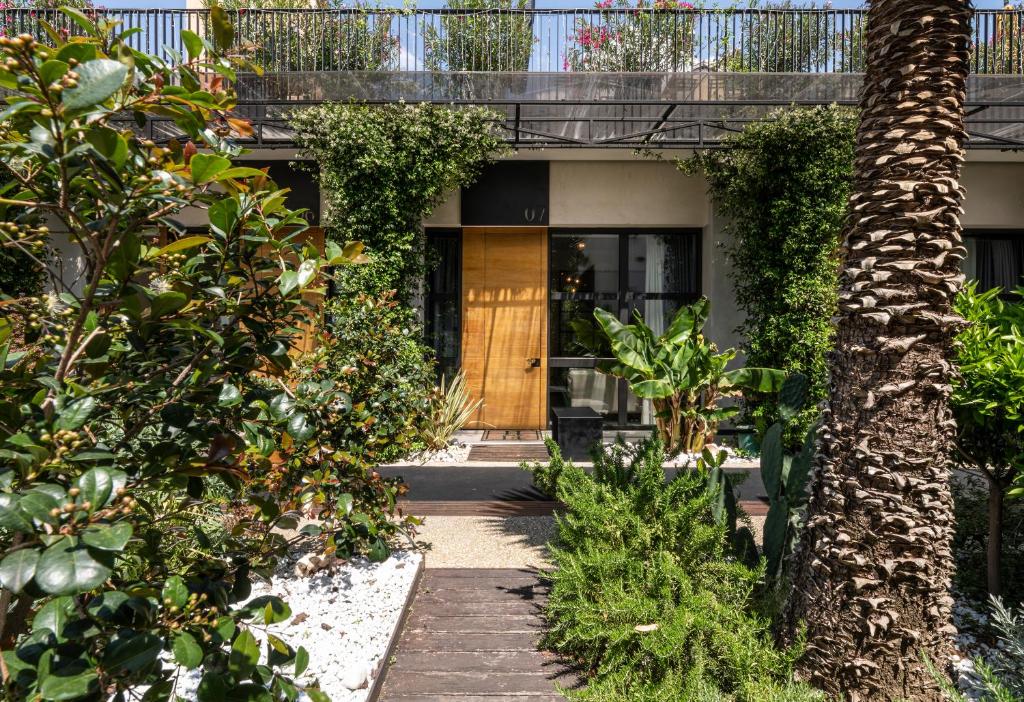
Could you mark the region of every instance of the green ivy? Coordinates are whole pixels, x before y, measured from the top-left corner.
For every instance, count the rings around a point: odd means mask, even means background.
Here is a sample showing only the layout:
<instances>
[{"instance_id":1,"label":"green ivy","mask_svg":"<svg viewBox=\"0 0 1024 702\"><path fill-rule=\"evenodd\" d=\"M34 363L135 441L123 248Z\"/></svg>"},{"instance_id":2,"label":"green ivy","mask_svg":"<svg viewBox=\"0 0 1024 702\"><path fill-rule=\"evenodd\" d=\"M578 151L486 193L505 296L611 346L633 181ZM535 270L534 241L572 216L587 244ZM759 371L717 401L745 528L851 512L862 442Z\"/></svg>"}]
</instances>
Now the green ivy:
<instances>
[{"instance_id":1,"label":"green ivy","mask_svg":"<svg viewBox=\"0 0 1024 702\"><path fill-rule=\"evenodd\" d=\"M852 175L856 113L850 109L831 106L778 111L725 141L729 148L701 154L679 164L686 173L703 173L709 182L711 198L729 223L726 228L731 240L727 250L737 301L747 318L739 330L747 336L747 364L803 373L810 378L810 407L787 427L787 442L797 448L818 410L813 406L826 395L828 379L826 355L832 346L831 317L835 309L838 265L837 251ZM778 418L776 397L750 393L745 398L746 418L762 430Z\"/></svg>"},{"instance_id":2,"label":"green ivy","mask_svg":"<svg viewBox=\"0 0 1024 702\"><path fill-rule=\"evenodd\" d=\"M425 268L422 222L449 192L472 183L486 165L504 150L503 142L495 127L496 113L477 108L454 110L446 106L397 104L377 106L354 104L323 104L294 113L291 120L302 156L317 162L321 191L325 198L325 224L329 238L341 242L355 240L365 243L372 263L347 271L338 293L365 293L373 295L396 289L399 298L405 301L423 276Z\"/></svg>"}]
</instances>

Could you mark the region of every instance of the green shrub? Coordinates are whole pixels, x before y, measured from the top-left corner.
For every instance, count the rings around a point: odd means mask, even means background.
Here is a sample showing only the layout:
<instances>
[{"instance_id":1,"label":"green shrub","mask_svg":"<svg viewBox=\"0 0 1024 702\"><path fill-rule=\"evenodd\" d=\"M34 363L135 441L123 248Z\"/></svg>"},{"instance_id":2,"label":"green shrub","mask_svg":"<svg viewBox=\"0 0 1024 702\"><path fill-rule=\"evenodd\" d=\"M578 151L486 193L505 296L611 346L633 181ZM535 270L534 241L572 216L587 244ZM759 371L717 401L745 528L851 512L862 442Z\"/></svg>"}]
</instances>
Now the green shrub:
<instances>
[{"instance_id":1,"label":"green shrub","mask_svg":"<svg viewBox=\"0 0 1024 702\"><path fill-rule=\"evenodd\" d=\"M0 298L7 296L13 298L38 295L43 290L44 276L44 271L36 256L19 250L11 250L0 248Z\"/></svg>"},{"instance_id":2,"label":"green shrub","mask_svg":"<svg viewBox=\"0 0 1024 702\"><path fill-rule=\"evenodd\" d=\"M958 591L972 599L979 609L988 597L987 567L989 534L989 491L985 479L960 473L952 483L955 511L955 527L953 549L956 566L954 583ZM1001 566L1005 602L1011 606L1024 604L1024 501L1014 500L1006 503L1002 524L1002 538L1003 544Z\"/></svg>"},{"instance_id":3,"label":"green shrub","mask_svg":"<svg viewBox=\"0 0 1024 702\"><path fill-rule=\"evenodd\" d=\"M773 645L768 622L749 611L753 593L763 573L737 562L728 548L727 528L711 514L715 493L706 489L707 476L697 471L681 471L673 480L666 480L663 469L664 453L660 442L649 439L634 449L619 444L607 455L596 455L593 476L554 455L561 467L555 492L567 509L557 520L558 532L552 551L557 568L552 575L552 590L545 612L549 627L543 642L546 647L571 659L590 672L587 688L569 696L582 700L687 699L691 698L753 700L775 685L787 690L797 650L777 650Z\"/></svg>"},{"instance_id":4,"label":"green shrub","mask_svg":"<svg viewBox=\"0 0 1024 702\"><path fill-rule=\"evenodd\" d=\"M957 427L957 441L954 459L959 465L985 476L989 486L988 583L989 593L1002 596L1002 523L1006 500L1024 496L1024 484L1014 487L1014 482L1024 483L1024 288L1002 300L1000 288L978 293L976 283L970 283L958 294L954 309L970 323L956 336L956 361L959 372L954 380L954 390L951 402Z\"/></svg>"},{"instance_id":5,"label":"green shrub","mask_svg":"<svg viewBox=\"0 0 1024 702\"><path fill-rule=\"evenodd\" d=\"M344 462L371 467L403 457L419 445L419 431L428 414L430 398L434 383L433 363L429 360L430 350L421 343L422 334L410 311L396 300L393 291L378 297L360 295L353 299L335 298L328 302L326 328L319 347L313 356L310 377L318 379L332 379L351 399L351 409L330 425L327 438Z\"/></svg>"},{"instance_id":6,"label":"green shrub","mask_svg":"<svg viewBox=\"0 0 1024 702\"><path fill-rule=\"evenodd\" d=\"M336 245L325 257L299 242L306 220L282 206L283 195L261 170L231 166L239 151L229 132L247 133L249 123L233 116L235 93L210 77L252 69L243 56L231 55L232 29L217 7L210 15L215 45L183 30L188 56L174 67L133 49L114 24L68 11L84 35L49 47L28 37L0 37L0 84L8 95L0 152L5 179L18 183L0 201L0 247L35 254L46 247L50 226L66 229L69 245L84 263L80 280L48 280L58 293L6 301L0 310L0 640L3 650L5 699L79 700L170 699L178 676L177 665L202 671L199 699L295 699L303 686L314 701L324 699L315 687L290 680L304 670L303 652L282 642L264 656L252 630L290 617L287 605L275 596L243 606L254 570L267 567L285 544L270 529L295 527L296 517L280 506L286 495L261 487L283 467L295 468L296 502L322 488L344 512L361 513L366 526L387 521L387 516L359 502L340 480L314 485L300 479L332 464L317 422L345 399L333 384L290 387L286 381L296 334L292 324L310 322L314 309L307 297L324 267L352 262ZM181 136L162 147L145 137L152 117L172 120ZM184 210L204 219L202 233L184 232L178 223ZM25 330L22 348L11 348L15 329ZM125 113L132 113L139 131L124 128Z\"/></svg>"},{"instance_id":7,"label":"green shrub","mask_svg":"<svg viewBox=\"0 0 1024 702\"><path fill-rule=\"evenodd\" d=\"M720 213L729 221L727 232L733 241L727 249L738 304L747 317L740 329L748 338L744 349L749 364L805 374L811 381L808 406L787 428L786 445L796 451L817 415L816 404L826 396L828 377L826 354L832 347L831 318L836 308L838 246L852 174L856 112L832 106L778 111L727 140L728 148L705 152L680 165L685 171L703 173L709 182L710 194ZM746 417L762 431L779 418L775 396L748 392L745 397Z\"/></svg>"}]
</instances>

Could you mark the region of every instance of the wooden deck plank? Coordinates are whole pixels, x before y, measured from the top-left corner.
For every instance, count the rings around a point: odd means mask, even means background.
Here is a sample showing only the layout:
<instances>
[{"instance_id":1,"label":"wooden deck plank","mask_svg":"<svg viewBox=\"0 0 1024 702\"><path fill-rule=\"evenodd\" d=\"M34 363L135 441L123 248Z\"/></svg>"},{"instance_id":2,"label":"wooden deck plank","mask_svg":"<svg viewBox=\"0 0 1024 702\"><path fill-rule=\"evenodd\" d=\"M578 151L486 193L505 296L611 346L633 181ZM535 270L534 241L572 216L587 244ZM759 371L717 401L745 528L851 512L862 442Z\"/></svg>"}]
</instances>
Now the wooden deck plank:
<instances>
[{"instance_id":1,"label":"wooden deck plank","mask_svg":"<svg viewBox=\"0 0 1024 702\"><path fill-rule=\"evenodd\" d=\"M536 649L541 636L541 632L531 633L499 634L487 633L438 633L419 630L420 631L406 631L398 645L398 656L397 660L401 660L401 652L423 652L444 653L453 652L532 651Z\"/></svg>"},{"instance_id":2,"label":"wooden deck plank","mask_svg":"<svg viewBox=\"0 0 1024 702\"><path fill-rule=\"evenodd\" d=\"M406 626L410 631L421 631L455 633L530 633L543 630L543 621L536 615L527 614L503 615L445 616L434 616L421 612L412 614Z\"/></svg>"},{"instance_id":3,"label":"wooden deck plank","mask_svg":"<svg viewBox=\"0 0 1024 702\"><path fill-rule=\"evenodd\" d=\"M558 662L541 652L533 650L523 651L449 652L442 654L434 652L407 652L392 666L391 671L431 672L450 671L480 671L529 672L547 671L558 666Z\"/></svg>"},{"instance_id":4,"label":"wooden deck plank","mask_svg":"<svg viewBox=\"0 0 1024 702\"><path fill-rule=\"evenodd\" d=\"M572 683L556 674L550 675L542 671L527 673L518 672L472 671L414 672L403 673L396 671L394 675L389 674L386 684L384 701L388 699L387 694L473 694L506 695L551 694L556 691L555 683Z\"/></svg>"},{"instance_id":5,"label":"wooden deck plank","mask_svg":"<svg viewBox=\"0 0 1024 702\"><path fill-rule=\"evenodd\" d=\"M424 594L417 598L416 604L413 608L413 612L422 612L437 616L465 616L488 615L539 614L542 606L546 599L542 598L530 599L518 598L512 601L506 601L502 599L487 601L468 601L462 600L454 602L447 598L437 597L431 594Z\"/></svg>"},{"instance_id":6,"label":"wooden deck plank","mask_svg":"<svg viewBox=\"0 0 1024 702\"><path fill-rule=\"evenodd\" d=\"M578 676L552 655L537 649L545 627L540 606L545 601L549 586L541 580L542 574L522 569L427 569L424 574L383 685L379 702L549 702L562 699L555 690L556 683L568 686L578 683Z\"/></svg>"},{"instance_id":7,"label":"wooden deck plank","mask_svg":"<svg viewBox=\"0 0 1024 702\"><path fill-rule=\"evenodd\" d=\"M388 702L565 702L565 698L559 694L542 694L518 695L490 695L456 694L452 695L442 694L391 694L387 697Z\"/></svg>"}]
</instances>

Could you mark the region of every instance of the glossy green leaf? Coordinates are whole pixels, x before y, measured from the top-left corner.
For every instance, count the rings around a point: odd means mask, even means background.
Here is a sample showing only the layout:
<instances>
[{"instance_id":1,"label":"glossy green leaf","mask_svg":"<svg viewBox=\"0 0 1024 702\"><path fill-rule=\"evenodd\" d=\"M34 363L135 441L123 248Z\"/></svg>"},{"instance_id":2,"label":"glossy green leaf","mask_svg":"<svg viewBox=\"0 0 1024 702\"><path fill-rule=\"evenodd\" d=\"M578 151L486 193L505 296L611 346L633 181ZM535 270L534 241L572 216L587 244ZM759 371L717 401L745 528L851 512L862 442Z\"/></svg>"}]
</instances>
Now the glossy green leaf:
<instances>
[{"instance_id":1,"label":"glossy green leaf","mask_svg":"<svg viewBox=\"0 0 1024 702\"><path fill-rule=\"evenodd\" d=\"M46 602L33 617L32 626L34 631L46 629L54 633L59 639L63 639L64 627L77 616L75 610L75 600L70 597L57 597Z\"/></svg>"},{"instance_id":2,"label":"glossy green leaf","mask_svg":"<svg viewBox=\"0 0 1024 702\"><path fill-rule=\"evenodd\" d=\"M193 669L199 666L203 658L203 651L195 639L190 633L182 631L177 634L174 638L172 646L172 650L175 659L178 664L189 670Z\"/></svg>"},{"instance_id":3,"label":"glossy green leaf","mask_svg":"<svg viewBox=\"0 0 1024 702\"><path fill-rule=\"evenodd\" d=\"M18 503L20 510L38 522L44 524L57 525L59 518L51 515L53 510L58 510L61 506L53 496L41 490L36 489L28 492L21 496Z\"/></svg>"},{"instance_id":4,"label":"glossy green leaf","mask_svg":"<svg viewBox=\"0 0 1024 702\"><path fill-rule=\"evenodd\" d=\"M91 396L86 396L70 402L61 410L55 423L55 427L60 430L76 430L84 425L97 406L96 399Z\"/></svg>"},{"instance_id":5,"label":"glossy green leaf","mask_svg":"<svg viewBox=\"0 0 1024 702\"><path fill-rule=\"evenodd\" d=\"M247 616L252 616L252 621L257 624L272 624L288 620L292 614L288 605L278 597L272 596L260 596L245 604L243 610Z\"/></svg>"},{"instance_id":6,"label":"glossy green leaf","mask_svg":"<svg viewBox=\"0 0 1024 702\"><path fill-rule=\"evenodd\" d=\"M219 174L231 167L231 161L224 157L212 154L200 154L193 155L189 163L193 182L198 185L202 185L216 180Z\"/></svg>"},{"instance_id":7,"label":"glossy green leaf","mask_svg":"<svg viewBox=\"0 0 1024 702\"><path fill-rule=\"evenodd\" d=\"M218 5L212 5L210 13L210 17L213 28L214 40L216 49L221 52L227 52L231 47L234 41L234 28L230 16L223 8Z\"/></svg>"},{"instance_id":8,"label":"glossy green leaf","mask_svg":"<svg viewBox=\"0 0 1024 702\"><path fill-rule=\"evenodd\" d=\"M124 83L128 73L128 68L120 62L108 59L95 59L76 67L76 71L79 75L78 84L75 88L66 89L62 94L62 102L67 109L80 109L90 107L104 102L118 91Z\"/></svg>"},{"instance_id":9,"label":"glossy green leaf","mask_svg":"<svg viewBox=\"0 0 1024 702\"><path fill-rule=\"evenodd\" d=\"M182 238L168 244L155 251L151 258L157 258L166 254L172 253L176 253L198 247L212 241L211 237L195 235Z\"/></svg>"},{"instance_id":10,"label":"glossy green leaf","mask_svg":"<svg viewBox=\"0 0 1024 702\"><path fill-rule=\"evenodd\" d=\"M305 287L315 278L317 271L317 262L312 259L305 259L300 265L297 271L297 284L300 289Z\"/></svg>"},{"instance_id":11,"label":"glossy green leaf","mask_svg":"<svg viewBox=\"0 0 1024 702\"><path fill-rule=\"evenodd\" d=\"M166 581L162 590L161 596L165 601L169 600L172 605L180 607L185 605L189 596L189 591L184 581L180 576L175 575L169 577Z\"/></svg>"},{"instance_id":12,"label":"glossy green leaf","mask_svg":"<svg viewBox=\"0 0 1024 702\"><path fill-rule=\"evenodd\" d=\"M197 689L197 698L199 702L222 702L226 699L227 693L227 685L222 674L206 672L201 679Z\"/></svg>"},{"instance_id":13,"label":"glossy green leaf","mask_svg":"<svg viewBox=\"0 0 1024 702\"><path fill-rule=\"evenodd\" d=\"M132 524L125 522L119 522L112 525L93 525L87 528L82 534L82 539L84 543L91 547L105 551L122 552L133 534Z\"/></svg>"},{"instance_id":14,"label":"glossy green leaf","mask_svg":"<svg viewBox=\"0 0 1024 702\"><path fill-rule=\"evenodd\" d=\"M722 387L737 387L765 393L779 392L786 377L785 371L775 369L747 367L726 372L723 377Z\"/></svg>"},{"instance_id":15,"label":"glossy green leaf","mask_svg":"<svg viewBox=\"0 0 1024 702\"><path fill-rule=\"evenodd\" d=\"M297 272L292 270L284 270L281 274L278 280L278 287L281 295L286 296L289 294L299 286L299 276Z\"/></svg>"},{"instance_id":16,"label":"glossy green leaf","mask_svg":"<svg viewBox=\"0 0 1024 702\"><path fill-rule=\"evenodd\" d=\"M289 418L287 424L287 430L295 442L300 444L309 440L315 432L315 427L309 420L305 412L294 412Z\"/></svg>"},{"instance_id":17,"label":"glossy green leaf","mask_svg":"<svg viewBox=\"0 0 1024 702\"><path fill-rule=\"evenodd\" d=\"M141 670L151 665L158 660L159 655L163 648L163 642L161 638L153 633L145 632L134 633L129 630L127 634L115 636L107 645L103 652L103 665L110 672L133 672Z\"/></svg>"},{"instance_id":18,"label":"glossy green leaf","mask_svg":"<svg viewBox=\"0 0 1024 702\"><path fill-rule=\"evenodd\" d=\"M69 700L76 700L88 697L96 692L98 688L98 676L95 670L82 670L69 675L61 674L61 672L52 673L42 678L39 685L39 694L43 700L58 702Z\"/></svg>"},{"instance_id":19,"label":"glossy green leaf","mask_svg":"<svg viewBox=\"0 0 1024 702\"><path fill-rule=\"evenodd\" d=\"M63 538L43 551L36 568L35 581L44 592L56 595L67 595L87 592L101 585L111 573L110 565L99 560L91 550L79 545L74 545L70 538Z\"/></svg>"},{"instance_id":20,"label":"glossy green leaf","mask_svg":"<svg viewBox=\"0 0 1024 702\"><path fill-rule=\"evenodd\" d=\"M178 311L188 304L188 297L183 293L175 291L169 291L160 294L151 300L151 306L150 315L151 319L159 318Z\"/></svg>"},{"instance_id":21,"label":"glossy green leaf","mask_svg":"<svg viewBox=\"0 0 1024 702\"><path fill-rule=\"evenodd\" d=\"M201 37L195 33L186 29L180 30L180 36L188 54L189 60L193 61L199 59L203 52L204 48L203 41Z\"/></svg>"},{"instance_id":22,"label":"glossy green leaf","mask_svg":"<svg viewBox=\"0 0 1024 702\"><path fill-rule=\"evenodd\" d=\"M251 632L245 630L238 635L233 643L229 656L228 665L229 670L239 676L247 676L259 661L260 652L258 643Z\"/></svg>"},{"instance_id":23,"label":"glossy green leaf","mask_svg":"<svg viewBox=\"0 0 1024 702\"><path fill-rule=\"evenodd\" d=\"M97 467L89 470L78 478L77 486L81 491L77 499L80 505L90 501L93 510L101 508L109 502L114 490L114 478L110 470L104 467Z\"/></svg>"},{"instance_id":24,"label":"glossy green leaf","mask_svg":"<svg viewBox=\"0 0 1024 702\"><path fill-rule=\"evenodd\" d=\"M218 398L218 405L222 407L230 407L240 404L242 400L242 395L239 389L234 385L230 383L225 383L221 388Z\"/></svg>"},{"instance_id":25,"label":"glossy green leaf","mask_svg":"<svg viewBox=\"0 0 1024 702\"><path fill-rule=\"evenodd\" d=\"M23 548L10 553L0 561L0 585L15 593L20 593L25 586L30 582L35 574L36 568L39 558L39 552L32 548Z\"/></svg>"},{"instance_id":26,"label":"glossy green leaf","mask_svg":"<svg viewBox=\"0 0 1024 702\"><path fill-rule=\"evenodd\" d=\"M20 532L27 533L32 531L33 527L29 518L18 506L19 501L16 495L8 493L0 493L0 527L13 532Z\"/></svg>"},{"instance_id":27,"label":"glossy green leaf","mask_svg":"<svg viewBox=\"0 0 1024 702\"><path fill-rule=\"evenodd\" d=\"M309 661L309 653L304 647L299 646L296 652L294 667L294 674L297 678L302 675L308 667Z\"/></svg>"}]
</instances>

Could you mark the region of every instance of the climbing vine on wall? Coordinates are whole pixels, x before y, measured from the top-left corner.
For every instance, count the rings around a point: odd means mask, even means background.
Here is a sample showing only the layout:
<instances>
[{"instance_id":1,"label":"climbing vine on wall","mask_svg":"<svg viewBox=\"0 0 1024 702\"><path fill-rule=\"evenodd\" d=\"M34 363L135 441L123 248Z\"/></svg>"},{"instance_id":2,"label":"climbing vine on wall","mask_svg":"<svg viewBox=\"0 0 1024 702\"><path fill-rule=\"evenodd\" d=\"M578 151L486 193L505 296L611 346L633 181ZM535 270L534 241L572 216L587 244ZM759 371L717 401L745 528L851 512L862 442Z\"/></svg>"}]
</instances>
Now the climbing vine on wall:
<instances>
[{"instance_id":1,"label":"climbing vine on wall","mask_svg":"<svg viewBox=\"0 0 1024 702\"><path fill-rule=\"evenodd\" d=\"M732 277L738 304L747 317L740 330L746 337L747 364L804 372L811 380L810 398L815 401L825 398L828 381L826 355L832 345L831 317L835 311L838 261L836 253L852 175L856 113L850 109L832 106L779 111L727 140L727 149L702 153L679 165L686 172L705 174L715 206L727 222L727 253L732 265ZM750 395L745 398L747 418L763 429L778 415L773 397ZM788 428L787 439L798 445L817 411L812 405Z\"/></svg>"},{"instance_id":2,"label":"climbing vine on wall","mask_svg":"<svg viewBox=\"0 0 1024 702\"><path fill-rule=\"evenodd\" d=\"M364 241L373 263L350 270L340 292L379 294L396 289L399 299L408 299L425 272L421 223L442 200L446 193L474 182L483 167L501 153L504 144L495 127L496 114L480 108L456 110L444 106L396 104L377 106L354 104L323 104L296 113L292 118L302 155L316 162L325 203L325 223L330 239Z\"/></svg>"}]
</instances>

